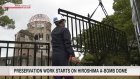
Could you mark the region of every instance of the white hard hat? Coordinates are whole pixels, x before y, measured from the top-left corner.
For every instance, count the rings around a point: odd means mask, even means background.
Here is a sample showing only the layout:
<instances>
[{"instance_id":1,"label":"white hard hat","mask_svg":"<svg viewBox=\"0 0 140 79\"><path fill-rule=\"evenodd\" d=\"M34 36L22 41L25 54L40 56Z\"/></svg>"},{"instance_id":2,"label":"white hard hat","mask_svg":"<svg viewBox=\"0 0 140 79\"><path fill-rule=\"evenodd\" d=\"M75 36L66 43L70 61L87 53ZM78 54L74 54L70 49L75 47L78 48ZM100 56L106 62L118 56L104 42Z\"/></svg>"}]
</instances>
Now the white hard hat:
<instances>
[{"instance_id":1,"label":"white hard hat","mask_svg":"<svg viewBox=\"0 0 140 79\"><path fill-rule=\"evenodd\" d=\"M53 19L53 21L54 23L62 20L65 20L64 17L60 15L56 15Z\"/></svg>"}]
</instances>

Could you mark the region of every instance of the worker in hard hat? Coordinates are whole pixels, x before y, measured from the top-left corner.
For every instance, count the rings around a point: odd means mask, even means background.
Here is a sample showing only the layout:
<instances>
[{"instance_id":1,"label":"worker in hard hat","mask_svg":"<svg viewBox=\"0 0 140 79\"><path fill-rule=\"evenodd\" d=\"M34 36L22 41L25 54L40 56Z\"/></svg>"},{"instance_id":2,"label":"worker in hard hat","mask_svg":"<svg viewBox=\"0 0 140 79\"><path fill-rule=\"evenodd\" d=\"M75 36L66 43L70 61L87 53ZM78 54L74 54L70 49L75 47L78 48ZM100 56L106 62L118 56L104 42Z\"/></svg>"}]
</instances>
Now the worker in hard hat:
<instances>
[{"instance_id":1,"label":"worker in hard hat","mask_svg":"<svg viewBox=\"0 0 140 79\"><path fill-rule=\"evenodd\" d=\"M53 18L53 22L54 22L56 26L53 30L51 34L52 38L52 42L51 40L52 44L52 66L68 66L69 64L69 60L75 63L79 62L79 60L75 57L74 52L71 45L71 36L69 31L66 27L65 29L65 24L66 20L62 17L64 16L58 15ZM64 77L60 76L56 76L53 78L57 79L61 79ZM63 78L67 79L73 79L73 77L71 76L68 76Z\"/></svg>"}]
</instances>

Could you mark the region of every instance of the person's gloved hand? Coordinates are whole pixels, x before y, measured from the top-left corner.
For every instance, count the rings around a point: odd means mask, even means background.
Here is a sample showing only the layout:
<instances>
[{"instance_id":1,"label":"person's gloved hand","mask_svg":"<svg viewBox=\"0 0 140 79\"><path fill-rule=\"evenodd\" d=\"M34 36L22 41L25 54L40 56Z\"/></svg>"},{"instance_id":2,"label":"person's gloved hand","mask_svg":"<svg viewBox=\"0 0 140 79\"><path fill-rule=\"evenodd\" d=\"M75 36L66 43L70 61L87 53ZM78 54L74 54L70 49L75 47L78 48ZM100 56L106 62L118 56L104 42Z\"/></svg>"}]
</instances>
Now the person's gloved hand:
<instances>
[{"instance_id":1,"label":"person's gloved hand","mask_svg":"<svg viewBox=\"0 0 140 79\"><path fill-rule=\"evenodd\" d=\"M80 60L79 60L75 57L70 56L69 59L69 61L75 63L75 64L80 63Z\"/></svg>"}]
</instances>

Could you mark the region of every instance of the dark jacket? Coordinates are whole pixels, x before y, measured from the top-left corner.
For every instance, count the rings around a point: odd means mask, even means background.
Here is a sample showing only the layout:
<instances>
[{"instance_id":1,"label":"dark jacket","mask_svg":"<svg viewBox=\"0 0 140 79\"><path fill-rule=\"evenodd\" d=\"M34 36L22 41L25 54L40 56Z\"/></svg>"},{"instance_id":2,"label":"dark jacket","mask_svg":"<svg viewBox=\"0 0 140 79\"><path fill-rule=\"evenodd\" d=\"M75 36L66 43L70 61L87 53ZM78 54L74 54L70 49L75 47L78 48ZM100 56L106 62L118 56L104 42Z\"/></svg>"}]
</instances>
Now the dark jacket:
<instances>
[{"instance_id":1,"label":"dark jacket","mask_svg":"<svg viewBox=\"0 0 140 79\"><path fill-rule=\"evenodd\" d=\"M57 26L56 29L55 27L51 34L52 38L52 42L51 40L52 44L52 52L53 50L52 55L52 63L54 63L54 65L67 65L69 56L74 56L74 52L71 45L71 36L69 30L66 28L61 27Z\"/></svg>"}]
</instances>

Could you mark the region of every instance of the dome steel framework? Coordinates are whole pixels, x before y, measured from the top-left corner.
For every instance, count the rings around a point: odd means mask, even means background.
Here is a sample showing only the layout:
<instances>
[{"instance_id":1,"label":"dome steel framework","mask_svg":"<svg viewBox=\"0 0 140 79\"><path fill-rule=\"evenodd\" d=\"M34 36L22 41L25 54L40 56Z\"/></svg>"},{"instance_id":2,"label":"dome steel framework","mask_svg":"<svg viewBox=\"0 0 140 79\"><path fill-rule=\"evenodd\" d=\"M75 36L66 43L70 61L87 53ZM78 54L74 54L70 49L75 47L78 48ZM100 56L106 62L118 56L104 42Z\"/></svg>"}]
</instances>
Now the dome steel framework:
<instances>
[{"instance_id":1,"label":"dome steel framework","mask_svg":"<svg viewBox=\"0 0 140 79\"><path fill-rule=\"evenodd\" d=\"M32 17L31 18L29 21L29 23L39 21L43 21L50 22L50 20L48 16L44 14L39 14L35 15Z\"/></svg>"}]
</instances>

